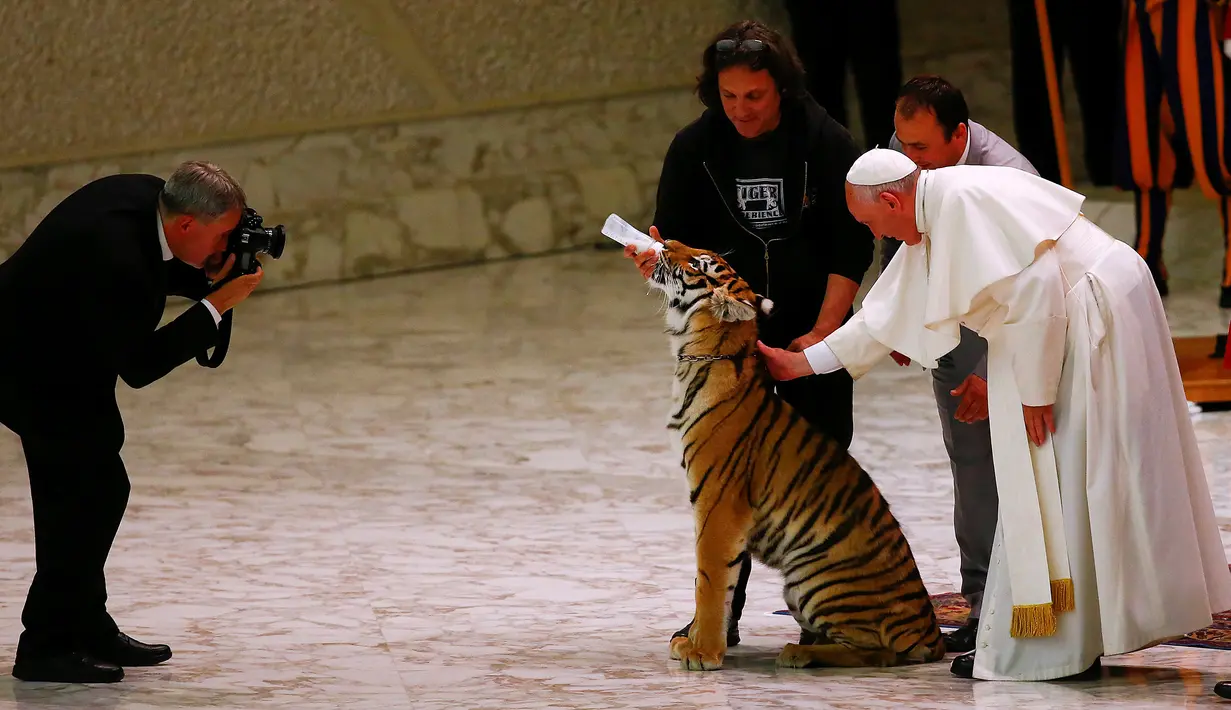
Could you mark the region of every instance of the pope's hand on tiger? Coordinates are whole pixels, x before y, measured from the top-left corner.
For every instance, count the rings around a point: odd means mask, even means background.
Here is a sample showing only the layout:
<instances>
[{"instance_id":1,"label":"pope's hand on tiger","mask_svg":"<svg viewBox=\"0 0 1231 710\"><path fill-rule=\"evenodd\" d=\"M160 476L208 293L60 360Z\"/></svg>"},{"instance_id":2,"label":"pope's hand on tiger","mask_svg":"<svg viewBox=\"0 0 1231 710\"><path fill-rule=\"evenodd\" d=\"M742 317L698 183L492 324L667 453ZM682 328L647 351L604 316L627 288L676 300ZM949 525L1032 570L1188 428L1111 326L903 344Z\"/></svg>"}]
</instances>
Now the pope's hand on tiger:
<instances>
[{"instance_id":1,"label":"pope's hand on tiger","mask_svg":"<svg viewBox=\"0 0 1231 710\"><path fill-rule=\"evenodd\" d=\"M771 375L776 381L787 381L814 374L806 356L801 352L792 352L782 349L770 347L758 340L757 348Z\"/></svg>"}]
</instances>

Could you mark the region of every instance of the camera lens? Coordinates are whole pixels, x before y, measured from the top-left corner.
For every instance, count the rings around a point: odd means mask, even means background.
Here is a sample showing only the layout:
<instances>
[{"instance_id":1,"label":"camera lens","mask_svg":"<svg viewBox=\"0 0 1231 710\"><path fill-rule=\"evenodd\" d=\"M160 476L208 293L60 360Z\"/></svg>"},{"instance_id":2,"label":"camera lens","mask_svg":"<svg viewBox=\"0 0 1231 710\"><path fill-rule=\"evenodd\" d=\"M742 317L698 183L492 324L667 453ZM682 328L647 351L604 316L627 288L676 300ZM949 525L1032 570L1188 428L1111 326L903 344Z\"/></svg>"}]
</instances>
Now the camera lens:
<instances>
[{"instance_id":1,"label":"camera lens","mask_svg":"<svg viewBox=\"0 0 1231 710\"><path fill-rule=\"evenodd\" d=\"M270 239L268 253L275 259L279 259L283 252L285 246L286 234L284 225L278 225L267 231Z\"/></svg>"}]
</instances>

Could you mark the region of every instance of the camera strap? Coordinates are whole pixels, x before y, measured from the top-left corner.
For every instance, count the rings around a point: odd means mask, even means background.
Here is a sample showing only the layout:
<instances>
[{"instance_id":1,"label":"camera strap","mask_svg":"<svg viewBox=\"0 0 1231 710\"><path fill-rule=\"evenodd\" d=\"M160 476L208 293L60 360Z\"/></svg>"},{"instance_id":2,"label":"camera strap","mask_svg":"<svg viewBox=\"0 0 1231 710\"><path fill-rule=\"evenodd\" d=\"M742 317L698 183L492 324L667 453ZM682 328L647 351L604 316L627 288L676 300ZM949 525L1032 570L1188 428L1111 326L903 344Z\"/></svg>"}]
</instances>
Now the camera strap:
<instances>
[{"instance_id":1,"label":"camera strap","mask_svg":"<svg viewBox=\"0 0 1231 710\"><path fill-rule=\"evenodd\" d=\"M196 355L197 362L201 367L215 368L219 367L225 358L228 349L231 330L233 309L223 314L219 323L218 339L211 355L207 356L203 353Z\"/></svg>"}]
</instances>

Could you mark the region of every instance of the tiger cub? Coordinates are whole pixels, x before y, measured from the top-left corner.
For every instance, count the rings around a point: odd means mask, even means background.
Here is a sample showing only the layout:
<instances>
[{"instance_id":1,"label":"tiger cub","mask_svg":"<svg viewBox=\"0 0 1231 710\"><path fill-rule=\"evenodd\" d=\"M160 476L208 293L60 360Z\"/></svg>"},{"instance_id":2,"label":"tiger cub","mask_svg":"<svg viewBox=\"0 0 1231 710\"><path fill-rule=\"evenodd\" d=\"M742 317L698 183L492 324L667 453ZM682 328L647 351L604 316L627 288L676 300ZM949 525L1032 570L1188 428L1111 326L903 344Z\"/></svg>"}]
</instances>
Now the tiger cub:
<instances>
[{"instance_id":1,"label":"tiger cub","mask_svg":"<svg viewBox=\"0 0 1231 710\"><path fill-rule=\"evenodd\" d=\"M689 670L720 669L726 652L727 595L734 587L745 553L784 574L784 600L797 621L817 645L787 644L777 660L779 666L799 668L810 666L868 667L939 661L946 651L932 604L905 536L877 486L859 464L830 438L813 427L773 392L773 382L756 355L758 309L768 315L773 304L755 293L719 256L668 240L650 277L651 285L666 294L668 332L677 361L668 429L674 433L687 476L695 521L696 611L688 636L671 639L670 655Z\"/></svg>"}]
</instances>

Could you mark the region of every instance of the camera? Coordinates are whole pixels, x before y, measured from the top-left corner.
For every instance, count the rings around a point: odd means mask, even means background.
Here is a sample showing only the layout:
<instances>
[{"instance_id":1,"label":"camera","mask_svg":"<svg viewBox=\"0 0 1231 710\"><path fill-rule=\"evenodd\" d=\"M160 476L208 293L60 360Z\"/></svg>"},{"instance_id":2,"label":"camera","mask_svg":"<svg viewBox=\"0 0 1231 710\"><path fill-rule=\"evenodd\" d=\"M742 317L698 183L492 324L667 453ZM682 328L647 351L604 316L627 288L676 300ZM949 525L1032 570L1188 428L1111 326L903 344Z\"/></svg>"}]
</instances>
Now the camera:
<instances>
[{"instance_id":1,"label":"camera","mask_svg":"<svg viewBox=\"0 0 1231 710\"><path fill-rule=\"evenodd\" d=\"M245 207L238 224L228 237L228 243L223 256L224 262L231 254L235 254L235 261L226 281L239 276L256 273L259 268L259 264L256 258L257 254L265 253L276 259L280 258L285 247L286 233L285 227L280 224L270 228L262 226L263 219L253 208Z\"/></svg>"},{"instance_id":2,"label":"camera","mask_svg":"<svg viewBox=\"0 0 1231 710\"><path fill-rule=\"evenodd\" d=\"M237 225L228 235L227 245L221 256L224 264L233 254L235 259L226 277L213 284L212 291L240 276L254 274L261 268L256 255L264 253L275 259L280 258L284 250L286 237L285 227L280 224L270 228L263 227L262 218L253 208L244 207ZM198 353L196 357L198 364L204 367L218 368L225 357L229 346L232 310L228 310L222 315L218 339L214 346L213 354Z\"/></svg>"}]
</instances>

